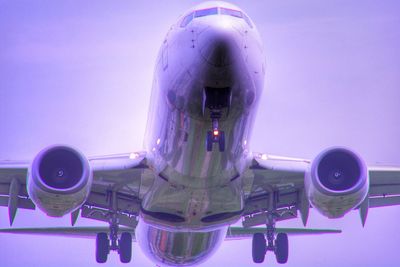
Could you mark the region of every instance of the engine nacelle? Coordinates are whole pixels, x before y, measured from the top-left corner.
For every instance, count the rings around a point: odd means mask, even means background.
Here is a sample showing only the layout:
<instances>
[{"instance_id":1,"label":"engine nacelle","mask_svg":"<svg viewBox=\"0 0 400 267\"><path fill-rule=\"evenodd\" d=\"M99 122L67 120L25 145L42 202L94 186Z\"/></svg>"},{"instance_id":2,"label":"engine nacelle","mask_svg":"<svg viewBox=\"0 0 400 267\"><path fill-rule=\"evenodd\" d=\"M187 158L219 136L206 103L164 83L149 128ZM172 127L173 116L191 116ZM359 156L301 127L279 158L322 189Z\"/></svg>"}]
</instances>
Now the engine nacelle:
<instances>
[{"instance_id":1,"label":"engine nacelle","mask_svg":"<svg viewBox=\"0 0 400 267\"><path fill-rule=\"evenodd\" d=\"M325 150L318 155L312 162L311 166L305 177L305 187L306 193L311 205L328 218L336 218L343 217L346 213L360 205L367 195L369 188L369 178L367 168L365 162L355 153L348 149L339 147Z\"/></svg>"},{"instance_id":2,"label":"engine nacelle","mask_svg":"<svg viewBox=\"0 0 400 267\"><path fill-rule=\"evenodd\" d=\"M60 217L72 212L81 206L86 200L90 192L93 175L88 161L83 154L72 148L65 146L53 146L44 149L35 157L28 172L27 185L27 190L30 197L37 207L48 215L54 217Z\"/></svg>"}]
</instances>

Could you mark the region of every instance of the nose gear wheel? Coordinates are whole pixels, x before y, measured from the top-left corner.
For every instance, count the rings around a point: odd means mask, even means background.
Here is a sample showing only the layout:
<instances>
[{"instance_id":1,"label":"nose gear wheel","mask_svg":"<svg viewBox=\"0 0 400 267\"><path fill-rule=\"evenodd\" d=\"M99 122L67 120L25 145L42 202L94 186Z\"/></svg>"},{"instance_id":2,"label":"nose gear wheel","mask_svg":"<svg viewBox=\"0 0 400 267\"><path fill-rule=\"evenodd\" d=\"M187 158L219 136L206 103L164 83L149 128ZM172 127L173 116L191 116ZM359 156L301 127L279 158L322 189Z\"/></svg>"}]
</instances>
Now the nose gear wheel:
<instances>
[{"instance_id":1,"label":"nose gear wheel","mask_svg":"<svg viewBox=\"0 0 400 267\"><path fill-rule=\"evenodd\" d=\"M211 152L213 149L213 144L217 142L220 153L225 151L225 135L224 131L220 131L219 122L222 116L228 116L232 98L231 91L230 87L222 88L216 88L206 87L203 92L203 104L202 108L203 116L205 116L206 110L210 112L210 118L212 122L212 130L207 131L206 144L206 148L207 152Z\"/></svg>"}]
</instances>

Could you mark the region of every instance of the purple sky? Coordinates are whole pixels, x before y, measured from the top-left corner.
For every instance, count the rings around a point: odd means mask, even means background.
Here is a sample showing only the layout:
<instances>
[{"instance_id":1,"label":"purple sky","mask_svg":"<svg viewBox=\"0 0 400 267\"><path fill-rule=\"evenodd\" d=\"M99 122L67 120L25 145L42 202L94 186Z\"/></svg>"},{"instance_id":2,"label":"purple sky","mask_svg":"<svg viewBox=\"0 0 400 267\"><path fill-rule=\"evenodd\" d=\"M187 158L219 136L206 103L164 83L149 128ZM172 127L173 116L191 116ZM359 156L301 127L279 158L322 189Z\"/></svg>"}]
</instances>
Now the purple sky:
<instances>
[{"instance_id":1,"label":"purple sky","mask_svg":"<svg viewBox=\"0 0 400 267\"><path fill-rule=\"evenodd\" d=\"M56 143L70 144L79 148L88 155L93 155L133 151L141 149L147 115L154 65L157 53L166 32L179 15L199 1L73 1L0 1L0 159L30 159L44 146ZM264 40L267 57L267 70L266 87L258 113L252 143L253 151L291 156L311 158L324 148L334 145L348 146L359 152L370 165L380 163L400 165L400 3L396 1L318 1L244 1L231 1L244 9L256 24ZM342 235L290 237L290 253L288 266L400 266L399 239L400 206L371 210L364 230L361 226L357 212L353 212L341 220L329 220L312 211L309 221L309 227L340 228L345 231ZM0 235L0 266L97 266L94 259L94 240L86 240ZM252 266L250 241L226 242L213 258L202 266ZM68 226L69 218L51 219L40 213L20 210L14 226ZM154 266L142 254L135 243L133 266ZM8 227L7 209L0 208L0 227ZM114 252L105 266L113 266L120 261ZM277 225L301 227L300 219ZM267 266L276 266L274 255L267 255ZM77 225L94 225L99 223L80 219Z\"/></svg>"}]
</instances>

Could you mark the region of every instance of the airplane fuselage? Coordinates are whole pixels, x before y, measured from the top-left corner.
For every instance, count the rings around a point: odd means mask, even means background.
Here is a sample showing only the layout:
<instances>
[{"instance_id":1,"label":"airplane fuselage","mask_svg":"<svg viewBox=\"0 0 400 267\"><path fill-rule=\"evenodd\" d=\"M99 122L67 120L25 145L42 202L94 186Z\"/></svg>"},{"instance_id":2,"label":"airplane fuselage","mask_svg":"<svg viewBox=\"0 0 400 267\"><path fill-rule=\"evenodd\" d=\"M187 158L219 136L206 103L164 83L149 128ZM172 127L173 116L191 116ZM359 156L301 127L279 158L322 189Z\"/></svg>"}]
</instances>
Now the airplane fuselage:
<instances>
[{"instance_id":1,"label":"airplane fuselage","mask_svg":"<svg viewBox=\"0 0 400 267\"><path fill-rule=\"evenodd\" d=\"M264 84L265 63L262 45L257 30L245 13L236 7L222 2L210 2L196 7L186 13L170 29L162 45L156 64L145 143L146 150L149 151L148 163L158 175L143 202L140 222L136 232L139 243L145 253L157 263L182 266L195 264L204 261L213 253L225 237L228 226L239 219L244 207L244 199L241 176L248 165L249 143L256 111ZM225 142L223 151L214 143L210 152L206 149L207 135L215 129L214 120L215 107L218 107L218 130L225 133Z\"/></svg>"}]
</instances>

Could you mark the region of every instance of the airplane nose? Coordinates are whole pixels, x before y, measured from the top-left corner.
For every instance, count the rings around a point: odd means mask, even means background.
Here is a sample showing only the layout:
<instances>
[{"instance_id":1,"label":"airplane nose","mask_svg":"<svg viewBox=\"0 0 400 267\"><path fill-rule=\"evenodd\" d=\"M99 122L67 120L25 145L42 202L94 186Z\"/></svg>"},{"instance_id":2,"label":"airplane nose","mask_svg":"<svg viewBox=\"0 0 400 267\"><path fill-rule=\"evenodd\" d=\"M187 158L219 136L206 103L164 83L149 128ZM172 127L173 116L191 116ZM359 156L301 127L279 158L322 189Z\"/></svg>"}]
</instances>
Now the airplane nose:
<instances>
[{"instance_id":1,"label":"airplane nose","mask_svg":"<svg viewBox=\"0 0 400 267\"><path fill-rule=\"evenodd\" d=\"M238 32L229 24L220 23L208 27L199 34L198 38L199 50L201 55L207 63L212 65L216 67L225 67L231 65L235 59L235 55L239 49L238 42L240 36Z\"/></svg>"}]
</instances>

